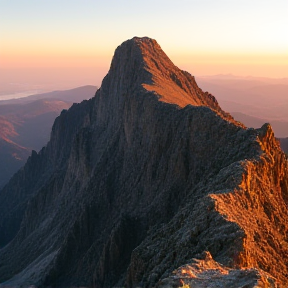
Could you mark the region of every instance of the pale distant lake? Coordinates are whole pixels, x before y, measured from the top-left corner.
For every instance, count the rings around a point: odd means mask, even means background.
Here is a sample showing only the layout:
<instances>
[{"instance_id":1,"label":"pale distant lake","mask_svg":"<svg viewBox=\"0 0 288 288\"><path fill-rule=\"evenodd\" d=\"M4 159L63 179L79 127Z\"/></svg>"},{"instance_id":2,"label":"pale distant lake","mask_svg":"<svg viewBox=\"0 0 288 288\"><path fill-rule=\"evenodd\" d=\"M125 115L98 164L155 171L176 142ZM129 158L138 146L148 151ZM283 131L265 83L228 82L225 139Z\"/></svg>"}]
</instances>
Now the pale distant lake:
<instances>
[{"instance_id":1,"label":"pale distant lake","mask_svg":"<svg viewBox=\"0 0 288 288\"><path fill-rule=\"evenodd\" d=\"M1 95L0 93L0 101L3 100L17 99L26 97L32 95L37 94L42 92L44 91L38 90L32 90L30 91L21 92L10 94L5 94Z\"/></svg>"}]
</instances>

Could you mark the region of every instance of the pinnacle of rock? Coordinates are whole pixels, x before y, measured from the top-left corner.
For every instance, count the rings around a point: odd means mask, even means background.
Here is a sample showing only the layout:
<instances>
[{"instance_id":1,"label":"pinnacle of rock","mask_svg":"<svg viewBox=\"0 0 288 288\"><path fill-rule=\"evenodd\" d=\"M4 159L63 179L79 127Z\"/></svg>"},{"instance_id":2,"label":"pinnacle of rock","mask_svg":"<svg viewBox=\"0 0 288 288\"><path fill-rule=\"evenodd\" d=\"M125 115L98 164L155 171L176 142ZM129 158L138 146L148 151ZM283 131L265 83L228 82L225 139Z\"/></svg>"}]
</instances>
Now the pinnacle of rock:
<instances>
[{"instance_id":1,"label":"pinnacle of rock","mask_svg":"<svg viewBox=\"0 0 288 288\"><path fill-rule=\"evenodd\" d=\"M229 113L222 110L214 96L207 92L203 92L198 86L193 76L187 72L180 69L174 65L156 41L147 37L140 38L134 37L118 46L113 57L109 72L103 81L101 89L107 92L109 91L110 96L115 95L117 101L112 100L119 106L124 101L122 97L127 97L137 91L138 95L142 90L142 93L154 94L160 101L171 104L175 104L180 108L186 107L187 105L208 107L217 113L220 117L224 118L238 126L244 127L244 125L234 120Z\"/></svg>"}]
</instances>

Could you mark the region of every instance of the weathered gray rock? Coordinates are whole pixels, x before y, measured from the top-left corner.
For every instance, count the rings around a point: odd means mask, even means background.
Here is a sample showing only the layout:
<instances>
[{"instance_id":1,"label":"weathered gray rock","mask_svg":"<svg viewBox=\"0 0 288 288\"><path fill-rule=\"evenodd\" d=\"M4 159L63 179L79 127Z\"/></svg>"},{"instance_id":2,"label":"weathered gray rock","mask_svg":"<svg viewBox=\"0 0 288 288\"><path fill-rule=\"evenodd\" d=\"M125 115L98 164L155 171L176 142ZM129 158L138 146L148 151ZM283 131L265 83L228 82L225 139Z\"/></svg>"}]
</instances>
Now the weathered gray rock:
<instances>
[{"instance_id":1,"label":"weathered gray rock","mask_svg":"<svg viewBox=\"0 0 288 288\"><path fill-rule=\"evenodd\" d=\"M261 269L269 274L275 285L287 285L287 271L288 175L287 160L274 137L270 125L265 125L260 130L247 129L222 110L213 96L200 90L191 75L175 67L155 41L148 38L132 38L117 48L109 72L93 99L74 105L56 119L48 145L38 153L33 153L24 168L18 172L0 193L0 231L2 248L0 252L0 281L9 286L27 286L31 285L59 287L82 286L105 287L154 287L179 267L193 262L199 252L208 251L216 262L234 271L241 267Z\"/></svg>"}]
</instances>

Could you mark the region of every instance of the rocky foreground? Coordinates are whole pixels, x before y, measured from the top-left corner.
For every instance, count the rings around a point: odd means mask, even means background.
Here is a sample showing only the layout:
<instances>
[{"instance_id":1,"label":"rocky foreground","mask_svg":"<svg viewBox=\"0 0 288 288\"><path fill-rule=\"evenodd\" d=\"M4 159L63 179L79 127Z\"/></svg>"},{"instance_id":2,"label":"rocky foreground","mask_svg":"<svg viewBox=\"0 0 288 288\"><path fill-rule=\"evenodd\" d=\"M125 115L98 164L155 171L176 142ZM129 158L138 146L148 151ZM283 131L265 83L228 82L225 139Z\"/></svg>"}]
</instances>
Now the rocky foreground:
<instances>
[{"instance_id":1,"label":"rocky foreground","mask_svg":"<svg viewBox=\"0 0 288 288\"><path fill-rule=\"evenodd\" d=\"M49 144L38 153L33 152L26 164L0 192L0 281L3 287L25 287L31 285L42 287L211 287L288 287L288 162L268 123L260 129L247 129L220 108L215 97L199 88L193 76L177 68L165 54L154 39L134 37L117 48L108 73L94 98L72 106L67 112L63 111L54 123Z\"/></svg>"}]
</instances>

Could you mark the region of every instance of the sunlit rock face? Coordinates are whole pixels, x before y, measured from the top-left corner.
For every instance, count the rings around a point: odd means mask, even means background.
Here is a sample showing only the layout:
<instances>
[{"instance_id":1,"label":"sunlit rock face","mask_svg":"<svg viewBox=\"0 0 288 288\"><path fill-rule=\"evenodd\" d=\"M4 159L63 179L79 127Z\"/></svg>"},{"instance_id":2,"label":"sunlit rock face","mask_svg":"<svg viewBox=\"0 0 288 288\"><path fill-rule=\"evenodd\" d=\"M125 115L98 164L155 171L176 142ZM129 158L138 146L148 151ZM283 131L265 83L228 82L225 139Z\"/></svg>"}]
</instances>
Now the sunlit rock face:
<instances>
[{"instance_id":1,"label":"sunlit rock face","mask_svg":"<svg viewBox=\"0 0 288 288\"><path fill-rule=\"evenodd\" d=\"M157 284L157 288L180 287L213 288L222 287L220 288L243 287L249 288L266 287L276 287L275 278L260 269L250 268L230 268L219 263L214 260L209 252L205 251L196 258L191 261L191 263L182 266L172 272L172 275L162 280Z\"/></svg>"},{"instance_id":2,"label":"sunlit rock face","mask_svg":"<svg viewBox=\"0 0 288 288\"><path fill-rule=\"evenodd\" d=\"M228 288L227 274L244 283L242 287L281 287L287 286L288 246L287 239L288 219L288 170L287 159L268 124L257 130L247 129L220 108L215 98L198 87L192 75L176 68L154 39L134 37L117 48L108 73L94 98L73 106L57 118L53 127L49 144L38 153L34 152L22 170L17 173L0 193L0 281L7 286L30 286L70 287L81 286L104 287L173 287L179 284L194 287L205 287L202 278L213 272Z\"/></svg>"}]
</instances>

